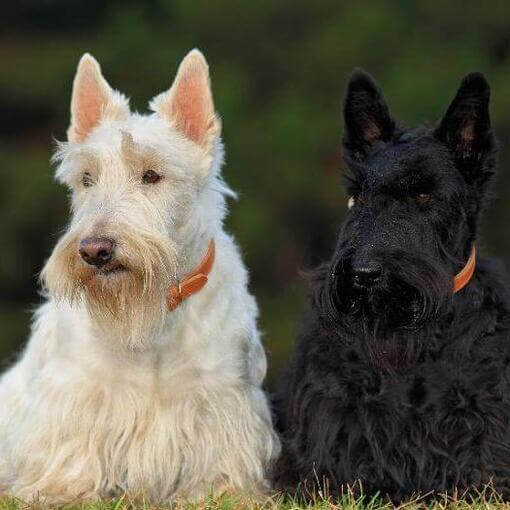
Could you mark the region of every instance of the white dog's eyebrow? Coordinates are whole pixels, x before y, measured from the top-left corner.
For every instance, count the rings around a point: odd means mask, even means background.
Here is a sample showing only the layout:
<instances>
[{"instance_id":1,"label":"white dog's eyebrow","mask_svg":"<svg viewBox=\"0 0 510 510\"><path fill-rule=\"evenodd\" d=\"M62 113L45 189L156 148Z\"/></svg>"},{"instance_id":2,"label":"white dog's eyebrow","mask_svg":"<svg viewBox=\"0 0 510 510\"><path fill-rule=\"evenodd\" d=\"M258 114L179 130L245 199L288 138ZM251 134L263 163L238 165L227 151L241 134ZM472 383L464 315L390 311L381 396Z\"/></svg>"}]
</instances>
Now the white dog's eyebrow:
<instances>
[{"instance_id":1,"label":"white dog's eyebrow","mask_svg":"<svg viewBox=\"0 0 510 510\"><path fill-rule=\"evenodd\" d=\"M97 152L93 148L89 147L84 147L80 144L71 142L57 142L57 149L52 157L52 163L65 163L68 159L72 158L76 158L91 159L97 160Z\"/></svg>"},{"instance_id":2,"label":"white dog's eyebrow","mask_svg":"<svg viewBox=\"0 0 510 510\"><path fill-rule=\"evenodd\" d=\"M136 172L143 168L148 168L155 169L166 174L170 179L179 181L185 178L186 172L186 167L174 154L167 152L162 152L161 148L157 146L144 143L135 140L131 133L127 131L121 130L121 156L126 164ZM173 170L168 172L169 167Z\"/></svg>"},{"instance_id":3,"label":"white dog's eyebrow","mask_svg":"<svg viewBox=\"0 0 510 510\"><path fill-rule=\"evenodd\" d=\"M58 180L67 182L76 169L88 165L95 168L98 164L99 159L96 151L89 147L83 147L82 145L71 142L58 142L57 149L52 158L52 163L58 165L55 176ZM76 165L77 160L81 162L81 165Z\"/></svg>"},{"instance_id":4,"label":"white dog's eyebrow","mask_svg":"<svg viewBox=\"0 0 510 510\"><path fill-rule=\"evenodd\" d=\"M149 160L163 159L155 147L135 141L131 133L121 130L121 153L123 158L128 162L139 161L140 159Z\"/></svg>"},{"instance_id":5,"label":"white dog's eyebrow","mask_svg":"<svg viewBox=\"0 0 510 510\"><path fill-rule=\"evenodd\" d=\"M121 151L124 153L129 154L132 152L137 150L137 145L139 144L135 144L133 137L128 131L120 130L122 139L121 142Z\"/></svg>"},{"instance_id":6,"label":"white dog's eyebrow","mask_svg":"<svg viewBox=\"0 0 510 510\"><path fill-rule=\"evenodd\" d=\"M160 168L164 168L168 162L155 147L135 141L131 133L121 130L122 139L121 142L121 155L127 164L135 168L139 167L141 162L152 167Z\"/></svg>"}]
</instances>

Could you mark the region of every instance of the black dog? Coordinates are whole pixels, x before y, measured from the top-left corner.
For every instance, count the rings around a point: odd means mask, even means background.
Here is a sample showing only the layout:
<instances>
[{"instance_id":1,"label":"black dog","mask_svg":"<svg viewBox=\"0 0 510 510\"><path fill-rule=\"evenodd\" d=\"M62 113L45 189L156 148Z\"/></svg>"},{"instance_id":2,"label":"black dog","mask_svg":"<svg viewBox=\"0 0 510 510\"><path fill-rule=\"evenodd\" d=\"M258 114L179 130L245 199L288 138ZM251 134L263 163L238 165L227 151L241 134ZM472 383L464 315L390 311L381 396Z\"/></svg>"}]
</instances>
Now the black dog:
<instances>
[{"instance_id":1,"label":"black dog","mask_svg":"<svg viewBox=\"0 0 510 510\"><path fill-rule=\"evenodd\" d=\"M442 120L432 129L407 130L398 124L390 115L381 91L367 73L356 71L349 84L345 104L344 157L352 175L347 178L352 207L345 218L331 262L318 269L313 280L313 295L305 325L277 399L278 419L285 446L275 471L275 486L291 490L301 483L326 483L334 495L343 486L360 481L365 493L379 493L397 501L418 493L434 494L482 487L489 482L506 497L510 497L510 301L506 283L494 262L479 258L473 273L479 216L496 163L496 144L488 116L489 87L482 74L467 75Z\"/></svg>"}]
</instances>

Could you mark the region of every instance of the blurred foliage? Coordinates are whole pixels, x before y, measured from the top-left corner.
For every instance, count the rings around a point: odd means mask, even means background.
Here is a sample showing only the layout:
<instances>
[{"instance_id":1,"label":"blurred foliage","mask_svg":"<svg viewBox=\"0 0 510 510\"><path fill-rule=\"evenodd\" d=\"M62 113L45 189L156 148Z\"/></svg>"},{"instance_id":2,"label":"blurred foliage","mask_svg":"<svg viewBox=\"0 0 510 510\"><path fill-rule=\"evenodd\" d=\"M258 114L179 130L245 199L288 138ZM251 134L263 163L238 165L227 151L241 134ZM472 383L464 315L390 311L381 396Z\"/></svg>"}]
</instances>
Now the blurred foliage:
<instances>
[{"instance_id":1,"label":"blurred foliage","mask_svg":"<svg viewBox=\"0 0 510 510\"><path fill-rule=\"evenodd\" d=\"M145 111L148 99L170 85L179 61L192 46L202 48L211 67L216 106L222 117L227 151L226 179L241 196L232 206L228 227L236 235L251 271L253 291L258 297L272 377L286 357L298 327L305 289L298 272L329 256L347 201L339 177L342 167L339 142L342 129L341 100L347 78L354 67L362 66L378 78L395 114L411 125L425 121L434 123L452 98L463 74L477 69L486 73L493 88L492 117L503 148L497 198L488 214L483 231L482 251L510 259L510 241L506 227L510 214L510 186L508 140L510 136L510 3L501 1L463 2L386 0L381 2L324 0L314 2L282 0L243 2L220 0L79 1L21 0L3 5L0 21L0 205L2 253L0 260L0 358L5 364L27 339L31 311L41 300L37 292L37 275L67 220L66 190L54 183L49 162L54 139L65 139L72 79L80 55L88 50L98 58L110 83L130 96L133 107Z\"/></svg>"}]
</instances>

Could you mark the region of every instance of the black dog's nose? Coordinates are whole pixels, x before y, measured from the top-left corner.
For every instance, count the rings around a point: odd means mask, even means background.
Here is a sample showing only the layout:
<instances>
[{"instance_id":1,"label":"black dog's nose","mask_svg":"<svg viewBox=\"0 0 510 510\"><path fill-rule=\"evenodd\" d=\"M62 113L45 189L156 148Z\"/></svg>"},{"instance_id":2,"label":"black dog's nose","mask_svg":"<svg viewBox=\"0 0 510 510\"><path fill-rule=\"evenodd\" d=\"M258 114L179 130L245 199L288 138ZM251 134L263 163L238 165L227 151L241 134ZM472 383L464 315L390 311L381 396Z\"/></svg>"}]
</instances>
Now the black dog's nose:
<instances>
[{"instance_id":1,"label":"black dog's nose","mask_svg":"<svg viewBox=\"0 0 510 510\"><path fill-rule=\"evenodd\" d=\"M105 265L112 259L115 245L114 241L112 239L100 237L92 237L81 240L79 250L80 255L85 262L99 268Z\"/></svg>"},{"instance_id":2,"label":"black dog's nose","mask_svg":"<svg viewBox=\"0 0 510 510\"><path fill-rule=\"evenodd\" d=\"M380 263L373 261L353 264L352 270L353 280L354 284L361 287L370 287L378 281L382 274L382 266Z\"/></svg>"}]
</instances>

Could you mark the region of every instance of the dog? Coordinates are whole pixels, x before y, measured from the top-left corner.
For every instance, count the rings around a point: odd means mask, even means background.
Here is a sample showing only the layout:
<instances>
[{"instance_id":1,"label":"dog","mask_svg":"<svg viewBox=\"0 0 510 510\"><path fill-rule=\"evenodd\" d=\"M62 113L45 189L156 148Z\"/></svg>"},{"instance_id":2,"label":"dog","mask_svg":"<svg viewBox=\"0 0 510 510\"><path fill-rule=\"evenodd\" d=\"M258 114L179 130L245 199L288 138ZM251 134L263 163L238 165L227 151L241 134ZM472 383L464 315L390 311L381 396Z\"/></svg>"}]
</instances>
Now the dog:
<instances>
[{"instance_id":1,"label":"dog","mask_svg":"<svg viewBox=\"0 0 510 510\"><path fill-rule=\"evenodd\" d=\"M331 260L313 272L309 304L294 352L276 397L278 426L282 434L283 452L273 472L275 486L294 491L298 487L337 494L351 486L367 495L378 494L397 502L418 494L429 495L480 490L490 484L506 498L510 496L510 310L508 283L499 264L476 254L480 210L485 206L489 182L495 172L497 146L489 117L489 86L482 73L467 74L442 119L436 126L407 129L391 115L379 85L365 71L356 70L349 81L344 107L345 131L342 148L348 172L349 207Z\"/></svg>"},{"instance_id":2,"label":"dog","mask_svg":"<svg viewBox=\"0 0 510 510\"><path fill-rule=\"evenodd\" d=\"M193 500L227 489L259 493L268 489L267 467L279 452L279 441L273 429L267 399L261 387L266 371L266 357L257 331L257 304L247 289L248 274L233 238L223 229L226 197L235 196L219 175L223 159L220 120L214 109L207 62L197 49L184 57L171 88L151 100L151 115L131 113L126 97L109 87L95 59L87 53L81 58L74 81L68 142L58 144L56 178L71 189L72 218L40 275L48 299L36 312L30 339L19 361L1 377L0 388L0 491L22 498L62 503L80 499L96 499L125 493L143 496L158 501L180 497Z\"/></svg>"}]
</instances>

